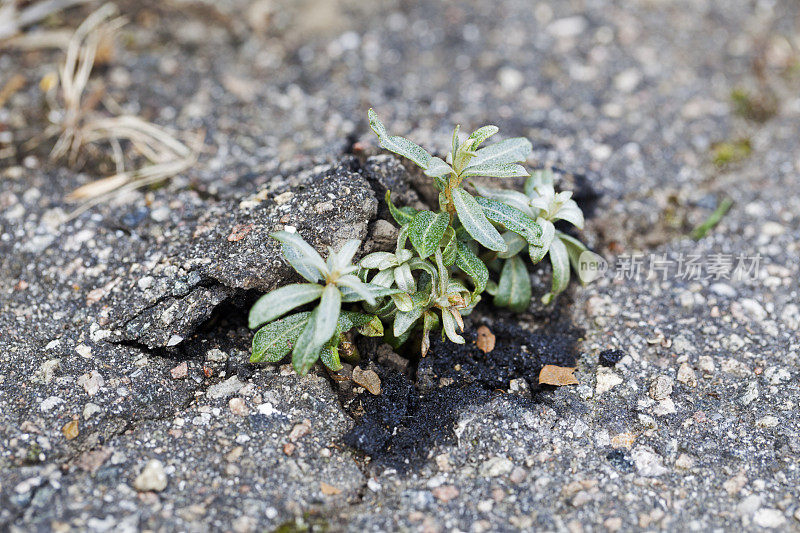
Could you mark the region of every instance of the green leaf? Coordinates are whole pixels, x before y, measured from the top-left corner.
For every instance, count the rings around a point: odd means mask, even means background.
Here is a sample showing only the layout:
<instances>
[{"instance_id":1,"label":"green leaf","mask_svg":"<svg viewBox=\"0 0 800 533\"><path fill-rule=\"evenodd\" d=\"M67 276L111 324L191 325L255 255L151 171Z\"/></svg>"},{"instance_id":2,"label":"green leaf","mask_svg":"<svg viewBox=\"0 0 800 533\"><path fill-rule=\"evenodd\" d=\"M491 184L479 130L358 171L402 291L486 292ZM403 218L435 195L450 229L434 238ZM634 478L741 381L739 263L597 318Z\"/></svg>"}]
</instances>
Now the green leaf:
<instances>
[{"instance_id":1,"label":"green leaf","mask_svg":"<svg viewBox=\"0 0 800 533\"><path fill-rule=\"evenodd\" d=\"M355 328L359 328L369 323L375 318L374 315L351 311L342 311L339 316L337 322L337 328L341 333L345 333Z\"/></svg>"},{"instance_id":2,"label":"green leaf","mask_svg":"<svg viewBox=\"0 0 800 533\"><path fill-rule=\"evenodd\" d=\"M274 363L279 361L289 353L309 319L311 312L301 312L270 323L258 330L253 338L250 363L266 362Z\"/></svg>"},{"instance_id":3,"label":"green leaf","mask_svg":"<svg viewBox=\"0 0 800 533\"><path fill-rule=\"evenodd\" d=\"M302 276L309 281L314 282L325 278L328 272L327 265L318 252L310 245L298 234L285 231L279 231L270 235L283 244L282 249L283 254L292 267Z\"/></svg>"},{"instance_id":4,"label":"green leaf","mask_svg":"<svg viewBox=\"0 0 800 533\"><path fill-rule=\"evenodd\" d=\"M475 287L475 293L481 293L486 288L486 284L488 280L489 274L487 267L470 249L466 243L459 241L457 243L457 256L455 264L457 267L470 277Z\"/></svg>"},{"instance_id":5,"label":"green leaf","mask_svg":"<svg viewBox=\"0 0 800 533\"><path fill-rule=\"evenodd\" d=\"M477 241L484 246L494 251L506 251L506 245L499 233L487 219L483 212L482 208L470 194L461 188L458 188L453 191L453 202L460 221L469 234Z\"/></svg>"},{"instance_id":6,"label":"green leaf","mask_svg":"<svg viewBox=\"0 0 800 533\"><path fill-rule=\"evenodd\" d=\"M584 216L582 211L574 200L567 200L561 208L557 210L553 217L554 220L564 220L574 225L579 229L583 229L584 223Z\"/></svg>"},{"instance_id":7,"label":"green leaf","mask_svg":"<svg viewBox=\"0 0 800 533\"><path fill-rule=\"evenodd\" d=\"M273 320L296 308L319 298L323 292L323 287L317 284L309 283L288 285L272 291L258 299L249 312L249 327L253 329L265 323Z\"/></svg>"},{"instance_id":8,"label":"green leaf","mask_svg":"<svg viewBox=\"0 0 800 533\"><path fill-rule=\"evenodd\" d=\"M453 227L455 231L457 240L463 242L474 242L474 240L459 221L456 219L453 224L452 228Z\"/></svg>"},{"instance_id":9,"label":"green leaf","mask_svg":"<svg viewBox=\"0 0 800 533\"><path fill-rule=\"evenodd\" d=\"M388 136L388 133L384 125L378 117L376 112L371 108L369 108L368 113L368 118L371 129L380 137Z\"/></svg>"},{"instance_id":10,"label":"green leaf","mask_svg":"<svg viewBox=\"0 0 800 533\"><path fill-rule=\"evenodd\" d=\"M428 167L424 172L427 176L432 177L436 177L440 178L448 175L454 172L451 166L444 161L437 157L432 157L429 163Z\"/></svg>"},{"instance_id":11,"label":"green leaf","mask_svg":"<svg viewBox=\"0 0 800 533\"><path fill-rule=\"evenodd\" d=\"M331 338L335 331L340 313L341 309L341 295L338 289L335 285L327 285L324 290L318 308L319 311L316 317L313 317L315 322L315 342L322 344Z\"/></svg>"},{"instance_id":12,"label":"green leaf","mask_svg":"<svg viewBox=\"0 0 800 533\"><path fill-rule=\"evenodd\" d=\"M372 295L377 299L387 296L390 296L404 293L400 289L383 287L383 286L366 283L367 288L371 291Z\"/></svg>"},{"instance_id":13,"label":"green leaf","mask_svg":"<svg viewBox=\"0 0 800 533\"><path fill-rule=\"evenodd\" d=\"M573 269L578 273L581 283L585 283L584 282L580 275L581 271L580 266L580 257L582 253L588 251L588 247L577 239L567 234L557 231L555 236L565 244L569 258L570 263Z\"/></svg>"},{"instance_id":14,"label":"green leaf","mask_svg":"<svg viewBox=\"0 0 800 533\"><path fill-rule=\"evenodd\" d=\"M456 239L455 231L450 227L448 227L439 245L442 250L442 255L444 266L452 266L455 262L457 254Z\"/></svg>"},{"instance_id":15,"label":"green leaf","mask_svg":"<svg viewBox=\"0 0 800 533\"><path fill-rule=\"evenodd\" d=\"M391 194L391 191L387 190L385 195L385 199L391 215L400 226L410 223L417 211L417 210L409 206L398 208L392 203L390 198Z\"/></svg>"},{"instance_id":16,"label":"green leaf","mask_svg":"<svg viewBox=\"0 0 800 533\"><path fill-rule=\"evenodd\" d=\"M298 338L292 354L292 363L296 372L301 375L305 375L318 358L322 348L335 334L341 306L341 296L339 290L333 285L327 285L323 291L319 306L313 310L305 327Z\"/></svg>"},{"instance_id":17,"label":"green leaf","mask_svg":"<svg viewBox=\"0 0 800 533\"><path fill-rule=\"evenodd\" d=\"M530 199L525 195L518 191L506 189L500 189L485 187L479 184L474 184L475 189L481 197L496 200L519 210L532 217L533 213L529 204Z\"/></svg>"},{"instance_id":18,"label":"green leaf","mask_svg":"<svg viewBox=\"0 0 800 533\"><path fill-rule=\"evenodd\" d=\"M523 238L514 232L508 231L502 234L503 237L508 247L508 251L498 253L497 256L502 259L507 259L518 254L528 246L528 242Z\"/></svg>"},{"instance_id":19,"label":"green leaf","mask_svg":"<svg viewBox=\"0 0 800 533\"><path fill-rule=\"evenodd\" d=\"M531 198L539 196L539 194L535 189L543 185L552 185L554 180L553 177L553 173L551 169L540 169L532 172L530 177L525 182L524 187L524 191L527 196Z\"/></svg>"},{"instance_id":20,"label":"green leaf","mask_svg":"<svg viewBox=\"0 0 800 533\"><path fill-rule=\"evenodd\" d=\"M389 288L375 283L373 277L373 283L362 283L361 288L365 288L375 300L395 294L404 292L395 288ZM361 294L346 286L341 286L339 289L342 296L342 302L348 303L366 300L369 304L369 300L365 298L366 295L362 289ZM389 284L393 281L393 271L390 269L379 272L374 278L385 274L390 279Z\"/></svg>"},{"instance_id":21,"label":"green leaf","mask_svg":"<svg viewBox=\"0 0 800 533\"><path fill-rule=\"evenodd\" d=\"M456 154L458 149L459 144L459 140L458 136L460 129L460 125L456 125L453 132L452 141L452 147L451 156Z\"/></svg>"},{"instance_id":22,"label":"green leaf","mask_svg":"<svg viewBox=\"0 0 800 533\"><path fill-rule=\"evenodd\" d=\"M391 295L392 300L399 311L406 312L410 311L413 307L413 303L411 297L407 293L399 292Z\"/></svg>"},{"instance_id":23,"label":"green leaf","mask_svg":"<svg viewBox=\"0 0 800 533\"><path fill-rule=\"evenodd\" d=\"M431 301L434 297L433 288L432 284L425 284L419 291L411 295L411 297L413 308L419 308L424 309L428 308Z\"/></svg>"},{"instance_id":24,"label":"green leaf","mask_svg":"<svg viewBox=\"0 0 800 533\"><path fill-rule=\"evenodd\" d=\"M427 169L432 156L426 151L418 145L409 140L399 136L393 136L389 135L384 125L378 118L376 114L371 108L368 113L371 128L379 136L379 143L383 148L409 159L423 169Z\"/></svg>"},{"instance_id":25,"label":"green leaf","mask_svg":"<svg viewBox=\"0 0 800 533\"><path fill-rule=\"evenodd\" d=\"M552 301L553 297L559 293L564 291L568 285L570 277L570 266L569 257L566 246L561 240L556 238L552 241L549 251L549 256L553 271L552 276L551 292L545 295L542 300L546 303Z\"/></svg>"},{"instance_id":26,"label":"green leaf","mask_svg":"<svg viewBox=\"0 0 800 533\"><path fill-rule=\"evenodd\" d=\"M496 295L494 297L494 304L497 306L510 308L513 312L521 312L526 310L530 302L531 296L531 286L529 274L522 259L516 256L505 261L501 274Z\"/></svg>"},{"instance_id":27,"label":"green leaf","mask_svg":"<svg viewBox=\"0 0 800 533\"><path fill-rule=\"evenodd\" d=\"M455 319L450 312L449 309L442 309L442 319L444 334L453 342L457 344L464 344L465 342L464 338L457 333L456 329L457 325Z\"/></svg>"},{"instance_id":28,"label":"green leaf","mask_svg":"<svg viewBox=\"0 0 800 533\"><path fill-rule=\"evenodd\" d=\"M352 264L352 260L361 245L361 241L356 239L350 239L343 244L337 252L331 252L328 257L328 262L329 270L340 273L348 273L353 272L358 269Z\"/></svg>"},{"instance_id":29,"label":"green leaf","mask_svg":"<svg viewBox=\"0 0 800 533\"><path fill-rule=\"evenodd\" d=\"M526 138L518 137L502 141L478 150L475 157L470 162L470 166L479 165L489 163L513 163L525 161L532 150L532 145Z\"/></svg>"},{"instance_id":30,"label":"green leaf","mask_svg":"<svg viewBox=\"0 0 800 533\"><path fill-rule=\"evenodd\" d=\"M365 306L365 310L378 316L384 318L390 316L396 312L396 306L392 298L387 300L378 306Z\"/></svg>"},{"instance_id":31,"label":"green leaf","mask_svg":"<svg viewBox=\"0 0 800 533\"><path fill-rule=\"evenodd\" d=\"M410 268L408 264L405 263L393 269L395 281L397 288L405 292L410 293L416 292L416 284Z\"/></svg>"},{"instance_id":32,"label":"green leaf","mask_svg":"<svg viewBox=\"0 0 800 533\"><path fill-rule=\"evenodd\" d=\"M425 357L430 347L430 332L439 327L440 322L438 317L433 311L427 310L423 316L423 329L421 343L421 353L422 357Z\"/></svg>"},{"instance_id":33,"label":"green leaf","mask_svg":"<svg viewBox=\"0 0 800 533\"><path fill-rule=\"evenodd\" d=\"M396 314L393 326L393 333L395 337L399 337L409 330L417 321L421 317L424 310L423 308L412 308L410 311L406 312L401 311Z\"/></svg>"},{"instance_id":34,"label":"green leaf","mask_svg":"<svg viewBox=\"0 0 800 533\"><path fill-rule=\"evenodd\" d=\"M487 293L493 296L497 294L498 290L498 286L496 282L489 280L486 285L486 289L485 289Z\"/></svg>"},{"instance_id":35,"label":"green leaf","mask_svg":"<svg viewBox=\"0 0 800 533\"><path fill-rule=\"evenodd\" d=\"M432 156L420 146L405 138L398 136L393 136L389 137L384 137L380 139L380 145L386 149L409 159L424 170L428 168Z\"/></svg>"},{"instance_id":36,"label":"green leaf","mask_svg":"<svg viewBox=\"0 0 800 533\"><path fill-rule=\"evenodd\" d=\"M420 257L424 259L432 255L442 239L449 224L449 216L444 212L435 213L428 211L421 211L415 215L409 226L408 236L412 244Z\"/></svg>"},{"instance_id":37,"label":"green leaf","mask_svg":"<svg viewBox=\"0 0 800 533\"><path fill-rule=\"evenodd\" d=\"M340 339L340 335L336 335L322 348L320 355L320 359L325 366L332 371L337 372L343 368L343 367L340 361L338 346Z\"/></svg>"},{"instance_id":38,"label":"green leaf","mask_svg":"<svg viewBox=\"0 0 800 533\"><path fill-rule=\"evenodd\" d=\"M358 332L362 335L368 337L380 337L384 335L384 329L383 324L378 316L373 316L370 321L362 325L358 328Z\"/></svg>"},{"instance_id":39,"label":"green leaf","mask_svg":"<svg viewBox=\"0 0 800 533\"><path fill-rule=\"evenodd\" d=\"M407 341L411 333L411 329L407 330L404 334L398 337L394 336L391 328L387 328L384 335L383 340L388 344L394 348L397 349Z\"/></svg>"},{"instance_id":40,"label":"green leaf","mask_svg":"<svg viewBox=\"0 0 800 533\"><path fill-rule=\"evenodd\" d=\"M462 178L483 176L488 177L499 177L504 178L529 176L528 172L521 165L513 163L483 163L476 165L471 165L464 170L461 174Z\"/></svg>"},{"instance_id":41,"label":"green leaf","mask_svg":"<svg viewBox=\"0 0 800 533\"><path fill-rule=\"evenodd\" d=\"M427 170L431 155L419 146L409 140L399 136L390 136L385 127L378 117L374 110L371 107L368 112L368 116L371 129L378 135L380 144L384 148L409 159L422 168Z\"/></svg>"},{"instance_id":42,"label":"green leaf","mask_svg":"<svg viewBox=\"0 0 800 533\"><path fill-rule=\"evenodd\" d=\"M353 274L348 274L338 278L335 283L342 296L342 301L351 302L363 300L373 306L376 302L376 297L369 284L361 281L358 277Z\"/></svg>"},{"instance_id":43,"label":"green leaf","mask_svg":"<svg viewBox=\"0 0 800 533\"><path fill-rule=\"evenodd\" d=\"M369 269L377 269L393 267L397 265L397 262L395 258L395 254L388 252L374 252L362 258L359 264L362 268Z\"/></svg>"},{"instance_id":44,"label":"green leaf","mask_svg":"<svg viewBox=\"0 0 800 533\"><path fill-rule=\"evenodd\" d=\"M393 269L389 268L389 269L382 270L375 274L370 283L373 285L382 287L387 288L391 287L394 282L394 278Z\"/></svg>"},{"instance_id":45,"label":"green leaf","mask_svg":"<svg viewBox=\"0 0 800 533\"><path fill-rule=\"evenodd\" d=\"M411 270L422 270L428 273L432 277L430 278L435 278L437 275L435 267L428 261L415 257L408 261L408 265Z\"/></svg>"},{"instance_id":46,"label":"green leaf","mask_svg":"<svg viewBox=\"0 0 800 533\"><path fill-rule=\"evenodd\" d=\"M522 211L499 201L492 199L479 197L475 201L483 208L483 212L490 221L500 224L509 230L518 234L531 244L536 245L541 244L541 238L543 231L542 227L532 218Z\"/></svg>"},{"instance_id":47,"label":"green leaf","mask_svg":"<svg viewBox=\"0 0 800 533\"><path fill-rule=\"evenodd\" d=\"M529 247L529 253L532 263L535 264L539 263L547 253L554 239L555 233L555 229L553 223L539 216L536 221L538 225L542 228L541 244L537 245L531 244Z\"/></svg>"},{"instance_id":48,"label":"green leaf","mask_svg":"<svg viewBox=\"0 0 800 533\"><path fill-rule=\"evenodd\" d=\"M472 140L473 142L471 146L473 151L474 150L487 139L498 132L499 128L493 125L486 125L473 132L469 137L468 140Z\"/></svg>"},{"instance_id":49,"label":"green leaf","mask_svg":"<svg viewBox=\"0 0 800 533\"><path fill-rule=\"evenodd\" d=\"M438 276L438 282L441 287L446 287L447 284L450 278L448 269L446 268L444 264L442 255L441 250L437 249L434 255Z\"/></svg>"}]
</instances>

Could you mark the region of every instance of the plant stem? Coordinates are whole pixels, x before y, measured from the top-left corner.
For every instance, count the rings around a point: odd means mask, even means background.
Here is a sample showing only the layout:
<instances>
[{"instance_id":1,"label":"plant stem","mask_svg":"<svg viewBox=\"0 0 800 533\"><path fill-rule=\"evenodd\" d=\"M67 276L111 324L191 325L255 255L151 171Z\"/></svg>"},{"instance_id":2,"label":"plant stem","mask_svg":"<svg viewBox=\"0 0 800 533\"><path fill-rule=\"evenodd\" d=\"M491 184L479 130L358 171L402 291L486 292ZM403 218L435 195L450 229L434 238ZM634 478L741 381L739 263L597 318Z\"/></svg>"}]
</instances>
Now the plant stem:
<instances>
[{"instance_id":1,"label":"plant stem","mask_svg":"<svg viewBox=\"0 0 800 533\"><path fill-rule=\"evenodd\" d=\"M714 212L701 224L692 231L691 236L694 240L699 240L705 236L717 225L733 204L731 199L726 197L726 198L722 200Z\"/></svg>"}]
</instances>

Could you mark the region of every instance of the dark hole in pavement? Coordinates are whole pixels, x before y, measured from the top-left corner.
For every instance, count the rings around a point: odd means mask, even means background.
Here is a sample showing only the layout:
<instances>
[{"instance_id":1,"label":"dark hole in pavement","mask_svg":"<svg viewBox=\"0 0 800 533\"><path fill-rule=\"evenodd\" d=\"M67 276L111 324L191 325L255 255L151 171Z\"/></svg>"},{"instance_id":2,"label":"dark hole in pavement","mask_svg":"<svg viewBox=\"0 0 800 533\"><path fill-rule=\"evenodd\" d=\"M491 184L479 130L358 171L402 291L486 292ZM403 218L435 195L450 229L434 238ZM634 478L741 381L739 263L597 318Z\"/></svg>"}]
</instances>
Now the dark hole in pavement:
<instances>
[{"instance_id":1,"label":"dark hole in pavement","mask_svg":"<svg viewBox=\"0 0 800 533\"><path fill-rule=\"evenodd\" d=\"M343 406L358 422L343 438L346 444L369 456L374 467L396 469L399 473L419 468L436 445L455 443L455 425L464 409L490 400L494 395L507 394L511 380L521 379L526 382L532 394L527 396L508 393L508 399L532 407L551 388L538 386L538 374L543 365L574 366L577 358L576 342L581 332L568 324L560 323L549 330L527 331L513 324L514 316L503 312L506 320L496 320L489 326L496 338L496 347L486 355L477 348L475 331L483 322L478 319L467 321L466 344L458 345L442 341L438 334L432 340L431 350L427 357L413 361L406 372L373 361L372 366L381 378L382 392L378 397L365 392L354 396L341 393ZM366 345L361 354L376 353L375 347Z\"/></svg>"}]
</instances>

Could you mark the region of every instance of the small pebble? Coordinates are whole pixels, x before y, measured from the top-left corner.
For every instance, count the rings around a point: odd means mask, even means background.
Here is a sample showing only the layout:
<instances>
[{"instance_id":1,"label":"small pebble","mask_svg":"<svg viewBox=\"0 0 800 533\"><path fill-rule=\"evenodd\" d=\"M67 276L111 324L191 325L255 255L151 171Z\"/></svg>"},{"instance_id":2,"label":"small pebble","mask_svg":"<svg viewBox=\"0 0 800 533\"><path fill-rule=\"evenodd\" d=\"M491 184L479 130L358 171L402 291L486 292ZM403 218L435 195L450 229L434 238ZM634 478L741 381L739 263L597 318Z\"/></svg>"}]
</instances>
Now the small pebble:
<instances>
[{"instance_id":1,"label":"small pebble","mask_svg":"<svg viewBox=\"0 0 800 533\"><path fill-rule=\"evenodd\" d=\"M673 388L673 379L667 376L657 376L652 382L649 391L651 397L655 400L663 400L667 398L671 395Z\"/></svg>"},{"instance_id":2,"label":"small pebble","mask_svg":"<svg viewBox=\"0 0 800 533\"><path fill-rule=\"evenodd\" d=\"M433 496L440 500L440 501L447 502L459 496L459 490L455 486L451 485L443 485L433 489L432 492Z\"/></svg>"},{"instance_id":3,"label":"small pebble","mask_svg":"<svg viewBox=\"0 0 800 533\"><path fill-rule=\"evenodd\" d=\"M496 477L508 474L513 470L514 465L507 457L492 457L483 463L478 471L482 477Z\"/></svg>"},{"instance_id":4,"label":"small pebble","mask_svg":"<svg viewBox=\"0 0 800 533\"><path fill-rule=\"evenodd\" d=\"M135 479L133 484L135 489L141 492L153 491L158 492L162 491L166 488L168 480L163 464L158 459L153 459L148 461L140 473Z\"/></svg>"},{"instance_id":5,"label":"small pebble","mask_svg":"<svg viewBox=\"0 0 800 533\"><path fill-rule=\"evenodd\" d=\"M79 425L77 420L72 420L63 426L62 432L67 440L72 440L76 438L79 434Z\"/></svg>"},{"instance_id":6,"label":"small pebble","mask_svg":"<svg viewBox=\"0 0 800 533\"><path fill-rule=\"evenodd\" d=\"M678 381L687 385L693 387L697 385L697 378L695 372L689 364L684 362L679 368L677 374L677 381Z\"/></svg>"},{"instance_id":7,"label":"small pebble","mask_svg":"<svg viewBox=\"0 0 800 533\"><path fill-rule=\"evenodd\" d=\"M596 381L595 394L599 395L610 390L614 387L623 383L623 379L609 368L605 367L598 367L596 375Z\"/></svg>"},{"instance_id":8,"label":"small pebble","mask_svg":"<svg viewBox=\"0 0 800 533\"><path fill-rule=\"evenodd\" d=\"M234 397L229 400L229 407L231 411L234 415L241 416L245 416L249 413L249 409L247 407L243 399L238 397Z\"/></svg>"},{"instance_id":9,"label":"small pebble","mask_svg":"<svg viewBox=\"0 0 800 533\"><path fill-rule=\"evenodd\" d=\"M295 425L289 434L289 438L291 441L295 441L306 435L310 433L311 429L311 423L309 419L305 419L300 423Z\"/></svg>"},{"instance_id":10,"label":"small pebble","mask_svg":"<svg viewBox=\"0 0 800 533\"><path fill-rule=\"evenodd\" d=\"M182 379L187 377L188 373L188 362L184 361L170 370L170 372L172 379Z\"/></svg>"},{"instance_id":11,"label":"small pebble","mask_svg":"<svg viewBox=\"0 0 800 533\"><path fill-rule=\"evenodd\" d=\"M712 374L715 370L715 364L713 358L710 356L700 356L698 359L698 368L706 374Z\"/></svg>"}]
</instances>

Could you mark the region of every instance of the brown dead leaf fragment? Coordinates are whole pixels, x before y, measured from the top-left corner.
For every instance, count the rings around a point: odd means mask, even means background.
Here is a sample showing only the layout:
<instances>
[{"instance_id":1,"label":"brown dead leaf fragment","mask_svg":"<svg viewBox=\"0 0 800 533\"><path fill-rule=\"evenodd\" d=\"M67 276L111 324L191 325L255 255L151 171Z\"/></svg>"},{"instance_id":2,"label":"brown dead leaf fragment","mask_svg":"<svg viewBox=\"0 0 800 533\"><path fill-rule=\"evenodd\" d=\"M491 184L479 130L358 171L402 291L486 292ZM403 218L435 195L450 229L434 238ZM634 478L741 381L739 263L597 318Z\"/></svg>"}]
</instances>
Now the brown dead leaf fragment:
<instances>
[{"instance_id":1,"label":"brown dead leaf fragment","mask_svg":"<svg viewBox=\"0 0 800 533\"><path fill-rule=\"evenodd\" d=\"M495 336L488 327L484 325L479 327L477 331L477 337L476 344L479 349L485 353L491 352L495 347L496 338Z\"/></svg>"},{"instance_id":2,"label":"brown dead leaf fragment","mask_svg":"<svg viewBox=\"0 0 800 533\"><path fill-rule=\"evenodd\" d=\"M320 482L320 489L323 494L328 496L341 494L342 490L332 485L328 484L324 482Z\"/></svg>"},{"instance_id":3,"label":"brown dead leaf fragment","mask_svg":"<svg viewBox=\"0 0 800 533\"><path fill-rule=\"evenodd\" d=\"M357 365L352 372L352 381L368 390L372 395L381 395L381 381L377 374L371 370L363 370Z\"/></svg>"},{"instance_id":4,"label":"brown dead leaf fragment","mask_svg":"<svg viewBox=\"0 0 800 533\"><path fill-rule=\"evenodd\" d=\"M541 370L539 376L539 383L558 386L570 385L574 385L579 383L573 374L577 367L562 367L554 365L545 365Z\"/></svg>"}]
</instances>

